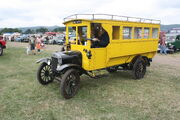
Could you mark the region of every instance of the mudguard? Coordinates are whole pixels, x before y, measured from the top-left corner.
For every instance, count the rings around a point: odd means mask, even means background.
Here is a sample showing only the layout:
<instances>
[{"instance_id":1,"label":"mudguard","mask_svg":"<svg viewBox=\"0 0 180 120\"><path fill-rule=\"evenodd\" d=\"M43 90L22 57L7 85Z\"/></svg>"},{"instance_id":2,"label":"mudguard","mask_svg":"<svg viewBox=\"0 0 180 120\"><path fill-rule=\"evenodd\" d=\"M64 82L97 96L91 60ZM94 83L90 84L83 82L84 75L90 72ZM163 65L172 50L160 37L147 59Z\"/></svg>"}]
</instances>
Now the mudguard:
<instances>
[{"instance_id":1,"label":"mudguard","mask_svg":"<svg viewBox=\"0 0 180 120\"><path fill-rule=\"evenodd\" d=\"M48 65L48 60L52 60L49 58L42 58L38 60L37 59L36 63L47 63Z\"/></svg>"},{"instance_id":2,"label":"mudguard","mask_svg":"<svg viewBox=\"0 0 180 120\"><path fill-rule=\"evenodd\" d=\"M83 72L85 72L85 71L80 65L74 64L65 64L63 65L62 65L56 68L58 69L55 70L60 71L62 71L66 69L73 68L75 68Z\"/></svg>"}]
</instances>

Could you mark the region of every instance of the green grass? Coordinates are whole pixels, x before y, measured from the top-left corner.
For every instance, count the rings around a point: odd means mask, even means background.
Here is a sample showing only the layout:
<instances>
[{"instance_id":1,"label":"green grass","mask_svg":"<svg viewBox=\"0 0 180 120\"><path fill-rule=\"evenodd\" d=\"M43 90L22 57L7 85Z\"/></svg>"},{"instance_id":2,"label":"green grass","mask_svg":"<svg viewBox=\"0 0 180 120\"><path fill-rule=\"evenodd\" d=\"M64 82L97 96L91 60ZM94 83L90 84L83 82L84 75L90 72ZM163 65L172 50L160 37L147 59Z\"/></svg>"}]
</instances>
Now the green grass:
<instances>
[{"instance_id":1,"label":"green grass","mask_svg":"<svg viewBox=\"0 0 180 120\"><path fill-rule=\"evenodd\" d=\"M0 57L0 120L25 120L29 119L36 120L42 119L43 120L88 120L149 120L175 120L180 118L180 68L175 68L170 65L168 66L158 64L154 64L148 68L145 78L140 80L133 80L130 71L121 71L114 74L110 74L106 77L98 79L92 79L85 76L81 76L81 84L79 92L74 98L67 100L61 97L59 87L61 83L55 82L46 86L42 86L36 79L36 72L39 65L34 62L40 58L50 56L50 52L32 56L34 55L26 56L24 48L12 48L5 49L5 55Z\"/></svg>"}]
</instances>

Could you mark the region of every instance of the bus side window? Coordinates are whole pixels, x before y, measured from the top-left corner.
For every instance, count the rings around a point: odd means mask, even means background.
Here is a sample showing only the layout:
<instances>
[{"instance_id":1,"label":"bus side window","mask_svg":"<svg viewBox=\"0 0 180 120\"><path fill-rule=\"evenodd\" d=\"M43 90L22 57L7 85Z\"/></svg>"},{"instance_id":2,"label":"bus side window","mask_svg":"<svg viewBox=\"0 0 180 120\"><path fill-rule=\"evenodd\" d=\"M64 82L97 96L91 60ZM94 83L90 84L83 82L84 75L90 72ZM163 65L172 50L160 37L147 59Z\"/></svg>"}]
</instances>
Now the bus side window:
<instances>
[{"instance_id":1,"label":"bus side window","mask_svg":"<svg viewBox=\"0 0 180 120\"><path fill-rule=\"evenodd\" d=\"M140 27L135 27L134 32L134 38L137 39L141 39L142 37L142 28Z\"/></svg>"},{"instance_id":2,"label":"bus side window","mask_svg":"<svg viewBox=\"0 0 180 120\"><path fill-rule=\"evenodd\" d=\"M123 39L132 39L132 27L123 27Z\"/></svg>"},{"instance_id":3,"label":"bus side window","mask_svg":"<svg viewBox=\"0 0 180 120\"><path fill-rule=\"evenodd\" d=\"M144 38L150 38L150 28L144 28Z\"/></svg>"},{"instance_id":4,"label":"bus side window","mask_svg":"<svg viewBox=\"0 0 180 120\"><path fill-rule=\"evenodd\" d=\"M153 28L152 31L152 38L158 38L158 28Z\"/></svg>"},{"instance_id":5,"label":"bus side window","mask_svg":"<svg viewBox=\"0 0 180 120\"><path fill-rule=\"evenodd\" d=\"M114 40L118 40L120 37L120 26L112 26L112 39Z\"/></svg>"}]
</instances>

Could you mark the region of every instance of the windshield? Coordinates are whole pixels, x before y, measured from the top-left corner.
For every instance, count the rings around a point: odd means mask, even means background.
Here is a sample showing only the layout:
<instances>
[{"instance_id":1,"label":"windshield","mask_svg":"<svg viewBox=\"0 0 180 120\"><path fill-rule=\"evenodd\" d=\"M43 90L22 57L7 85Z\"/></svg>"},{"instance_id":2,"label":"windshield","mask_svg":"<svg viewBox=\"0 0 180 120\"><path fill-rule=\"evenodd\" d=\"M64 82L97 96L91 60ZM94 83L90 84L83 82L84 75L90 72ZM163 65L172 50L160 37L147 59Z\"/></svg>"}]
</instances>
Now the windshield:
<instances>
[{"instance_id":1,"label":"windshield","mask_svg":"<svg viewBox=\"0 0 180 120\"><path fill-rule=\"evenodd\" d=\"M80 26L76 27L68 27L68 33L69 39L68 39L70 43L75 44L80 44L84 45L84 43L87 37L87 26Z\"/></svg>"},{"instance_id":2,"label":"windshield","mask_svg":"<svg viewBox=\"0 0 180 120\"><path fill-rule=\"evenodd\" d=\"M180 29L176 29L174 30L170 30L170 33L180 33Z\"/></svg>"},{"instance_id":3,"label":"windshield","mask_svg":"<svg viewBox=\"0 0 180 120\"><path fill-rule=\"evenodd\" d=\"M69 42L72 42L76 40L76 27L68 27L68 30Z\"/></svg>"},{"instance_id":4,"label":"windshield","mask_svg":"<svg viewBox=\"0 0 180 120\"><path fill-rule=\"evenodd\" d=\"M85 40L86 42L87 36L87 27L85 26L79 26L78 29L78 38L79 44L84 44Z\"/></svg>"},{"instance_id":5,"label":"windshield","mask_svg":"<svg viewBox=\"0 0 180 120\"><path fill-rule=\"evenodd\" d=\"M169 42L174 42L176 38L176 36L166 36L166 41Z\"/></svg>"},{"instance_id":6,"label":"windshield","mask_svg":"<svg viewBox=\"0 0 180 120\"><path fill-rule=\"evenodd\" d=\"M170 33L176 33L176 30L171 30Z\"/></svg>"}]
</instances>

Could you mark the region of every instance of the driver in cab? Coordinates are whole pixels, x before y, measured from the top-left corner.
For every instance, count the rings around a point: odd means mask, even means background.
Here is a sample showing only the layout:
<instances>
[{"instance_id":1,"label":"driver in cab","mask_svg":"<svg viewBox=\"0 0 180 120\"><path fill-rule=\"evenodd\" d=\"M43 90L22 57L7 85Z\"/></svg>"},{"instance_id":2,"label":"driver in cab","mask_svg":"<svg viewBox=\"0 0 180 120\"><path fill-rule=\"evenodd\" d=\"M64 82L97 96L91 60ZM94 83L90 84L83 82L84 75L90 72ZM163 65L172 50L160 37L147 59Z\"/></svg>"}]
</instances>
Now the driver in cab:
<instances>
[{"instance_id":1,"label":"driver in cab","mask_svg":"<svg viewBox=\"0 0 180 120\"><path fill-rule=\"evenodd\" d=\"M107 32L101 27L100 28L96 37L92 39L92 46L90 47L94 48L98 48L105 47L109 44L109 37Z\"/></svg>"}]
</instances>

